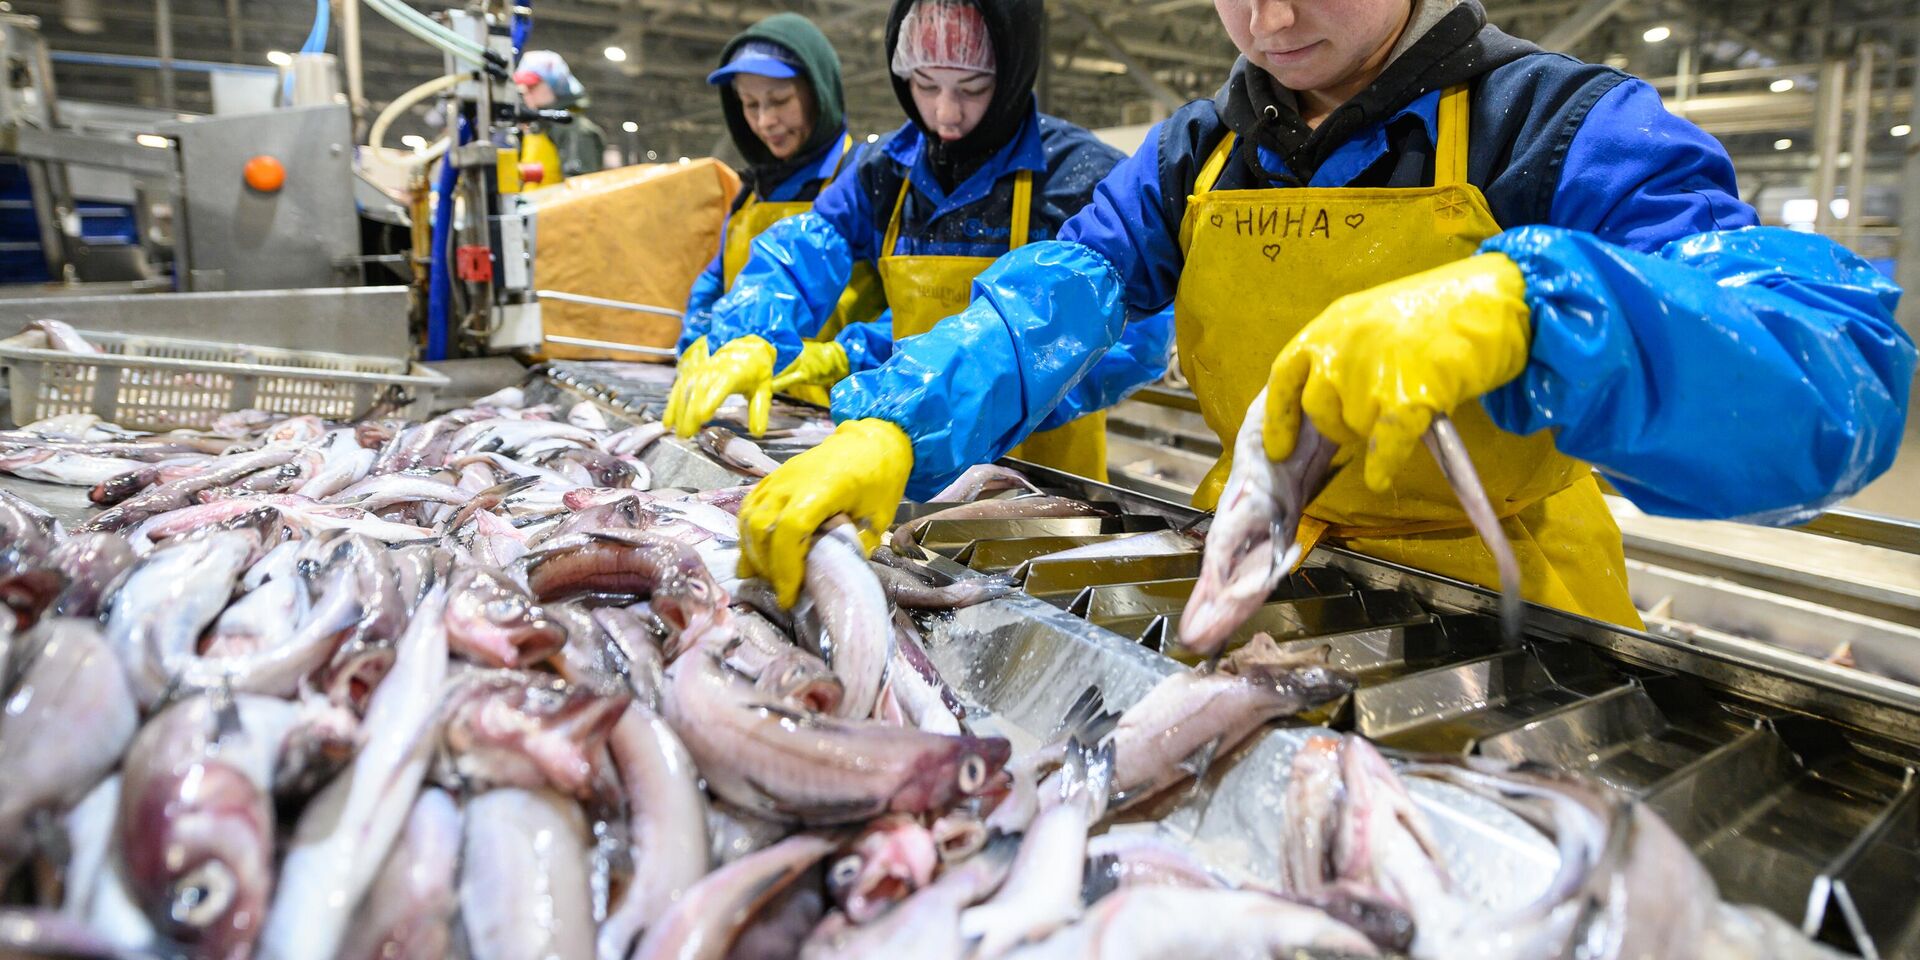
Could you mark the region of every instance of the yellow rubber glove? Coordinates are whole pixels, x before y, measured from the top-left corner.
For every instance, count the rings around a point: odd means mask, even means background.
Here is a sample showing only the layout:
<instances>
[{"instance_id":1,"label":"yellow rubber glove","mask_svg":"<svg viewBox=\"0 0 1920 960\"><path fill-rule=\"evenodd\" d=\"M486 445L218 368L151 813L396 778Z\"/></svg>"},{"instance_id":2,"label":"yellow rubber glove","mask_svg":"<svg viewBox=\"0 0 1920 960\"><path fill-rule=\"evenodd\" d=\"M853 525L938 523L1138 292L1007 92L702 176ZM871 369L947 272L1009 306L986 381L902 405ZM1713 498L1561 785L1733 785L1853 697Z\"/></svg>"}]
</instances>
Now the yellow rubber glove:
<instances>
[{"instance_id":1,"label":"yellow rubber glove","mask_svg":"<svg viewBox=\"0 0 1920 960\"><path fill-rule=\"evenodd\" d=\"M707 339L703 336L694 341L682 354L677 362L676 378L669 394L668 402L662 416L662 422L670 425L675 421L677 412L683 401L682 397L687 387L692 381L692 376L710 356Z\"/></svg>"},{"instance_id":2,"label":"yellow rubber glove","mask_svg":"<svg viewBox=\"0 0 1920 960\"><path fill-rule=\"evenodd\" d=\"M677 379L669 400L669 414L663 422L682 438L690 438L709 422L728 398L735 394L744 394L749 398L748 429L753 436L764 435L770 418L773 368L777 350L769 343L756 335L733 340Z\"/></svg>"},{"instance_id":3,"label":"yellow rubber glove","mask_svg":"<svg viewBox=\"0 0 1920 960\"><path fill-rule=\"evenodd\" d=\"M1343 447L1365 441L1365 482L1374 492L1385 492L1424 435L1433 417L1501 386L1519 375L1527 362L1531 327L1523 274L1505 254L1482 254L1340 298L1299 331L1274 361L1268 387L1264 443L1269 458L1282 460L1294 450L1303 411L1323 434Z\"/></svg>"},{"instance_id":4,"label":"yellow rubber glove","mask_svg":"<svg viewBox=\"0 0 1920 960\"><path fill-rule=\"evenodd\" d=\"M803 344L799 357L772 381L773 392L782 392L797 386L811 386L830 387L850 374L850 363L844 348L834 341L815 342L809 340Z\"/></svg>"},{"instance_id":5,"label":"yellow rubber glove","mask_svg":"<svg viewBox=\"0 0 1920 960\"><path fill-rule=\"evenodd\" d=\"M837 514L852 517L868 552L878 546L891 524L912 469L912 446L906 433L891 422L876 418L845 422L815 448L794 457L762 479L744 501L738 515L741 538L740 577L761 576L775 588L781 606L790 608L797 602L814 534Z\"/></svg>"}]
</instances>

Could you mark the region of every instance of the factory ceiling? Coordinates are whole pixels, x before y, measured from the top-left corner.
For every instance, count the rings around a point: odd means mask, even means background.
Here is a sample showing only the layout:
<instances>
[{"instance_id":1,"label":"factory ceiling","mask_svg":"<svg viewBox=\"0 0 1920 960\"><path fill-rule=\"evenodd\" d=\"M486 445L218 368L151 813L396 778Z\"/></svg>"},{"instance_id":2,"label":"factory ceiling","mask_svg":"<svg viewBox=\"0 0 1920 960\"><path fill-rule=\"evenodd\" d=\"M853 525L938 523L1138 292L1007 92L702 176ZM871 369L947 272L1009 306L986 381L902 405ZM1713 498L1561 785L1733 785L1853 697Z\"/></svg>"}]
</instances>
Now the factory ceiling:
<instances>
[{"instance_id":1,"label":"factory ceiling","mask_svg":"<svg viewBox=\"0 0 1920 960\"><path fill-rule=\"evenodd\" d=\"M1746 170L1805 173L1805 155L1777 143L1811 144L1823 59L1846 59L1857 65L1861 46L1871 46L1872 112L1870 155L1890 165L1902 151L1890 132L1911 119L1920 13L1913 0L1489 0L1490 17L1507 31L1586 59L1611 63L1655 82L1692 117L1727 142ZM618 146L668 157L714 153L722 134L715 97L703 79L727 39L741 28L779 9L810 15L836 43L845 64L850 119L855 131L885 131L901 122L879 47L888 0L536 0L533 45L563 52L591 92L591 112ZM1234 58L1208 0L1050 0L1047 65L1040 80L1044 109L1092 128L1143 123L1164 115L1165 105L1212 93ZM171 21L175 58L263 65L269 50L296 50L312 22L313 6L301 0L10 0L11 11L40 17L51 50L152 57L162 16ZM365 89L374 109L441 70L440 55L369 12L364 13ZM59 62L55 73L62 99L166 107L158 70ZM174 85L174 109L203 112L211 107L206 73L179 73ZM434 134L418 114L395 126L395 133ZM443 7L412 0L414 8L431 13ZM607 58L609 46L626 54L622 63Z\"/></svg>"}]
</instances>

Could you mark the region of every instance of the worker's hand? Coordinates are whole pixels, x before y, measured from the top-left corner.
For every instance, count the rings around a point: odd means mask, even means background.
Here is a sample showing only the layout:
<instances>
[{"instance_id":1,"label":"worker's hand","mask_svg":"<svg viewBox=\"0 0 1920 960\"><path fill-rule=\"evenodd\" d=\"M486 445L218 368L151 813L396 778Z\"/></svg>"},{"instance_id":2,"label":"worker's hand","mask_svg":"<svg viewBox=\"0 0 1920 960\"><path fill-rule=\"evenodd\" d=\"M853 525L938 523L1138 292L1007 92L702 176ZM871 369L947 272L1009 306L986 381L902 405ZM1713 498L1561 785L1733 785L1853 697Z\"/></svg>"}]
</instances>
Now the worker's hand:
<instances>
[{"instance_id":1,"label":"worker's hand","mask_svg":"<svg viewBox=\"0 0 1920 960\"><path fill-rule=\"evenodd\" d=\"M850 374L850 364L846 350L835 341L803 342L799 356L772 381L773 392L782 392L797 386L811 386L830 387Z\"/></svg>"},{"instance_id":2,"label":"worker's hand","mask_svg":"<svg viewBox=\"0 0 1920 960\"><path fill-rule=\"evenodd\" d=\"M771 583L782 606L790 608L797 602L814 533L836 515L851 516L869 553L878 545L891 524L911 472L913 460L911 442L903 429L881 418L844 422L818 446L791 459L761 480L744 501L738 516L741 539L740 577L759 576Z\"/></svg>"},{"instance_id":3,"label":"worker's hand","mask_svg":"<svg viewBox=\"0 0 1920 960\"><path fill-rule=\"evenodd\" d=\"M1383 493L1421 440L1432 419L1519 376L1527 361L1531 328L1523 275L1505 254L1482 254L1340 298L1299 331L1274 361L1269 381L1264 438L1265 453L1274 460L1285 459L1295 446L1303 410L1323 434L1343 447L1365 441L1365 483L1374 491Z\"/></svg>"},{"instance_id":4,"label":"worker's hand","mask_svg":"<svg viewBox=\"0 0 1920 960\"><path fill-rule=\"evenodd\" d=\"M683 394L692 381L693 375L710 356L706 336L701 336L692 342L681 354L677 362L676 378L669 394L668 402L662 417L662 422L670 426L675 420L683 400Z\"/></svg>"},{"instance_id":5,"label":"worker's hand","mask_svg":"<svg viewBox=\"0 0 1920 960\"><path fill-rule=\"evenodd\" d=\"M748 430L754 436L764 435L770 418L773 368L776 352L772 345L760 337L748 336L730 342L689 371L684 369L675 381L664 423L682 438L690 438L711 420L729 396L743 393L749 399Z\"/></svg>"}]
</instances>

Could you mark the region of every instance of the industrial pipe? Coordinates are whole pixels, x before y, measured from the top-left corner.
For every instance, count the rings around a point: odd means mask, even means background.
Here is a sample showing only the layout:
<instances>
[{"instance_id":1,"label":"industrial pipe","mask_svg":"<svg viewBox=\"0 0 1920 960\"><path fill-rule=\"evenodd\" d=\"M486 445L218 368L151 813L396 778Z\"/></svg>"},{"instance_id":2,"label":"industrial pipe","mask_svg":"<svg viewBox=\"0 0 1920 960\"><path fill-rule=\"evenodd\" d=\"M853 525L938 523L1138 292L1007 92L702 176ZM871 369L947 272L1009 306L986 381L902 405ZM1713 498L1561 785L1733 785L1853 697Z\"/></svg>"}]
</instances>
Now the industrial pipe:
<instances>
[{"instance_id":1,"label":"industrial pipe","mask_svg":"<svg viewBox=\"0 0 1920 960\"><path fill-rule=\"evenodd\" d=\"M370 129L367 142L371 146L376 148L383 147L384 136L394 120L407 110L429 97L454 86L466 78L467 74L447 74L416 86L397 97L378 115Z\"/></svg>"}]
</instances>

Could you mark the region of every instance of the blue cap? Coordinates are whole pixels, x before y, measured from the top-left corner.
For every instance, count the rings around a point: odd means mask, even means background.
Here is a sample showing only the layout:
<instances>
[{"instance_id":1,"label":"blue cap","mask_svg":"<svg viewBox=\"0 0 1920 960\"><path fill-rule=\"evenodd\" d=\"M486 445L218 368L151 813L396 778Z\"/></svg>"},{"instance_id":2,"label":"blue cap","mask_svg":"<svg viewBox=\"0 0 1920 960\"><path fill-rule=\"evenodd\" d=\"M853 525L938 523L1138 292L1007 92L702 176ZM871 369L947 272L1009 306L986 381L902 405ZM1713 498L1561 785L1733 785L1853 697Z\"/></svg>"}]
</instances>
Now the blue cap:
<instances>
[{"instance_id":1,"label":"blue cap","mask_svg":"<svg viewBox=\"0 0 1920 960\"><path fill-rule=\"evenodd\" d=\"M791 79L803 75L796 57L784 47L774 42L762 40L750 40L740 45L734 52L726 65L708 74L707 83L717 86L728 82L737 74L746 73L776 79Z\"/></svg>"}]
</instances>

